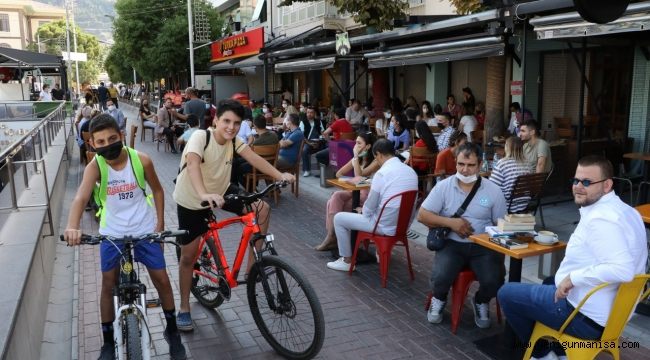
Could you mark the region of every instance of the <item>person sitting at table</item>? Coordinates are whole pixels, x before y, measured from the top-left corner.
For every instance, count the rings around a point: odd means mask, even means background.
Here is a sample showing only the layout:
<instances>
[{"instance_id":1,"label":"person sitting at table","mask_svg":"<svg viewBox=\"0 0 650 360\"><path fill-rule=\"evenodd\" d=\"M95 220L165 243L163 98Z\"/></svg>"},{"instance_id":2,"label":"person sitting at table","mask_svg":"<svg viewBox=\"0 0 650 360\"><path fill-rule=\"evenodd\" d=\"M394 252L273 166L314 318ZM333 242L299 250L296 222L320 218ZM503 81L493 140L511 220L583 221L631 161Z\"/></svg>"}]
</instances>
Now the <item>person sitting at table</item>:
<instances>
[{"instance_id":1,"label":"person sitting at table","mask_svg":"<svg viewBox=\"0 0 650 360\"><path fill-rule=\"evenodd\" d=\"M517 136L510 136L505 143L505 157L499 160L493 168L489 179L494 183L501 188L507 203L509 203L512 189L514 186L517 178L522 175L530 174L533 171L523 155L523 143ZM514 214L527 208L529 198L523 197L514 200L513 205L509 210Z\"/></svg>"},{"instance_id":2,"label":"person sitting at table","mask_svg":"<svg viewBox=\"0 0 650 360\"><path fill-rule=\"evenodd\" d=\"M139 111L139 115L145 128L150 128L155 129L157 120L156 118L156 114L150 110L149 105L149 101L145 98L141 103Z\"/></svg>"},{"instance_id":3,"label":"person sitting at table","mask_svg":"<svg viewBox=\"0 0 650 360\"><path fill-rule=\"evenodd\" d=\"M279 142L280 148L277 163L277 169L287 169L293 167L299 159L298 158L298 153L304 137L303 132L300 130L299 125L300 124L298 114L293 113L288 115L288 130L283 134L283 138Z\"/></svg>"},{"instance_id":4,"label":"person sitting at table","mask_svg":"<svg viewBox=\"0 0 650 360\"><path fill-rule=\"evenodd\" d=\"M330 133L334 140L339 140L341 133L348 133L355 132L350 124L345 118L345 108L339 108L334 110L334 114L335 120L327 129L322 132L322 137L328 140ZM326 148L316 153L316 158L320 164L329 165L329 150L330 149Z\"/></svg>"},{"instance_id":5,"label":"person sitting at table","mask_svg":"<svg viewBox=\"0 0 650 360\"><path fill-rule=\"evenodd\" d=\"M427 148L431 153L436 154L438 153L438 149L437 144L433 135L427 123L423 119L416 122L415 126L416 136L420 138L415 142L414 147L421 148ZM422 161L417 161L412 166L416 172L420 175L424 175L428 174L431 170L427 163ZM410 165L411 163L411 158L410 156L406 163Z\"/></svg>"},{"instance_id":6,"label":"person sitting at table","mask_svg":"<svg viewBox=\"0 0 650 360\"><path fill-rule=\"evenodd\" d=\"M390 116L389 112L385 112L387 113L379 114L377 117L375 124L375 130L377 137L385 137L388 131L391 131L390 126Z\"/></svg>"},{"instance_id":7,"label":"person sitting at table","mask_svg":"<svg viewBox=\"0 0 650 360\"><path fill-rule=\"evenodd\" d=\"M361 102L357 99L352 99L351 104L346 110L345 117L354 129L358 130L370 116L367 110L363 106L362 108Z\"/></svg>"},{"instance_id":8,"label":"person sitting at table","mask_svg":"<svg viewBox=\"0 0 650 360\"><path fill-rule=\"evenodd\" d=\"M375 159L371 150L374 142L374 138L372 134L368 132L359 132L353 149L353 158L336 172L337 179L353 171L355 177L371 177L379 168L379 163ZM352 211L352 191L341 190L333 193L327 203L326 212L326 225L327 233L325 238L320 245L314 248L318 251L324 251L336 248L336 237L333 224L333 219L336 214L343 211ZM363 205L367 197L368 193L367 189L360 190L360 205Z\"/></svg>"},{"instance_id":9,"label":"person sitting at table","mask_svg":"<svg viewBox=\"0 0 650 360\"><path fill-rule=\"evenodd\" d=\"M312 154L320 150L321 146L320 142L318 141L322 133L321 122L320 120L316 118L316 108L309 106L305 108L305 117L300 124L300 128L304 135L306 135L305 139L310 141L305 143L302 154L302 168L304 177L308 177L311 173L311 158Z\"/></svg>"},{"instance_id":10,"label":"person sitting at table","mask_svg":"<svg viewBox=\"0 0 650 360\"><path fill-rule=\"evenodd\" d=\"M439 152L436 159L434 174L437 178L438 182L456 173L456 164L455 153L457 148L467 142L467 136L464 132L454 131L448 140L452 146Z\"/></svg>"},{"instance_id":11,"label":"person sitting at table","mask_svg":"<svg viewBox=\"0 0 650 360\"><path fill-rule=\"evenodd\" d=\"M424 120L427 124L429 126L438 126L438 121L434 113L433 107L429 101L426 100L422 102L422 104L421 111L422 115L419 115L419 119L417 120Z\"/></svg>"},{"instance_id":12,"label":"person sitting at table","mask_svg":"<svg viewBox=\"0 0 650 360\"><path fill-rule=\"evenodd\" d=\"M551 151L548 142L539 137L539 126L534 120L530 119L524 121L520 126L519 135L520 139L524 141L523 152L530 165L535 173L547 173L551 171L552 167Z\"/></svg>"},{"instance_id":13,"label":"person sitting at table","mask_svg":"<svg viewBox=\"0 0 650 360\"><path fill-rule=\"evenodd\" d=\"M249 145L255 146L258 145L273 145L278 144L279 140L277 134L273 131L268 130L266 127L266 118L262 115L258 115L253 119L254 127L254 135L252 135L253 141ZM239 183L245 187L245 175L252 171L252 166L241 157L234 157L233 162L231 176L231 183Z\"/></svg>"},{"instance_id":14,"label":"person sitting at table","mask_svg":"<svg viewBox=\"0 0 650 360\"><path fill-rule=\"evenodd\" d=\"M468 141L472 142L471 132L476 130L478 123L474 115L474 107L473 105L470 107L469 103L464 103L463 108L463 115L460 120L458 127L458 130L463 132L468 136Z\"/></svg>"},{"instance_id":15,"label":"person sitting at table","mask_svg":"<svg viewBox=\"0 0 650 360\"><path fill-rule=\"evenodd\" d=\"M503 255L473 243L468 237L473 234L485 232L485 227L495 225L498 219L506 214L506 203L501 191L493 182L480 180L479 171L481 163L478 146L470 143L465 143L456 149L456 174L438 183L431 191L422 204L417 217L418 221L429 227L447 227L451 229L445 246L437 251L430 281L433 296L426 316L430 323L441 323L443 316L443 311L450 288L460 271L467 267L473 270L480 286L472 300L475 322L480 329L490 327L489 303L503 283L505 272ZM452 217L463 203L477 181L481 182L473 198L468 205L462 217Z\"/></svg>"},{"instance_id":16,"label":"person sitting at table","mask_svg":"<svg viewBox=\"0 0 650 360\"><path fill-rule=\"evenodd\" d=\"M645 274L647 258L646 231L639 213L620 199L613 191L613 165L602 155L589 155L580 159L572 183L572 191L576 205L580 207L580 220L569 240L564 257L554 277L548 278L543 284L507 283L498 291L498 301L515 333L524 344L528 344L536 321L558 330L590 290L603 283L613 284L593 294L565 330L567 334L586 340L599 340L610 316L619 285L632 280L635 274ZM534 344L533 359L558 359L557 355L564 355L560 345L551 347L543 339Z\"/></svg>"},{"instance_id":17,"label":"person sitting at table","mask_svg":"<svg viewBox=\"0 0 650 360\"><path fill-rule=\"evenodd\" d=\"M407 127L407 119L405 115L401 113L396 113L398 114L393 114L391 121L393 126L393 131L389 131L387 134L387 139L393 143L394 150L399 152L404 151L408 149L410 145L410 133Z\"/></svg>"},{"instance_id":18,"label":"person sitting at table","mask_svg":"<svg viewBox=\"0 0 650 360\"><path fill-rule=\"evenodd\" d=\"M444 112L438 116L439 125L443 128L439 135L437 139L438 148L441 151L451 146L449 139L451 135L455 130L451 124L451 116L448 112Z\"/></svg>"},{"instance_id":19,"label":"person sitting at table","mask_svg":"<svg viewBox=\"0 0 650 360\"><path fill-rule=\"evenodd\" d=\"M177 145L179 146L179 150L182 152L184 149L185 144L189 141L190 136L199 128L199 122L197 116L194 114L189 114L186 121L189 128L185 130L181 136L177 140Z\"/></svg>"},{"instance_id":20,"label":"person sitting at table","mask_svg":"<svg viewBox=\"0 0 650 360\"><path fill-rule=\"evenodd\" d=\"M405 191L418 190L417 175L412 168L404 164L394 156L394 148L392 143L385 139L380 139L372 145L372 153L380 167L373 178L368 197L360 214L348 212L340 212L335 215L333 221L340 257L335 261L327 263L328 268L341 271L349 271L352 253L351 230L365 231L369 232L373 230L383 206L393 196ZM377 228L378 232L385 235L394 235L396 228L400 205L400 201L395 200L388 203L384 209Z\"/></svg>"}]
</instances>

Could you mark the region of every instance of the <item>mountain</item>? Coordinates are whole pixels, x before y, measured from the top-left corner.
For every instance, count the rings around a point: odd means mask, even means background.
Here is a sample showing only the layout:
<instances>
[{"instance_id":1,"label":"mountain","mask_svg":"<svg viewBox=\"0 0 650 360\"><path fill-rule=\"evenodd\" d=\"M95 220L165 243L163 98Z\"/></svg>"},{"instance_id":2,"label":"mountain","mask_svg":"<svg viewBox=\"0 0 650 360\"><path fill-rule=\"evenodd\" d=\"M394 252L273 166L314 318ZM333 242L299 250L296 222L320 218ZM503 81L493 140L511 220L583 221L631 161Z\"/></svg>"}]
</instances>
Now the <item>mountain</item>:
<instances>
[{"instance_id":1,"label":"mountain","mask_svg":"<svg viewBox=\"0 0 650 360\"><path fill-rule=\"evenodd\" d=\"M115 16L115 10L114 8L116 0L74 0L74 18L77 25L86 32L95 35L100 41L112 43L112 19L104 15ZM64 0L37 0L37 1L64 8Z\"/></svg>"}]
</instances>

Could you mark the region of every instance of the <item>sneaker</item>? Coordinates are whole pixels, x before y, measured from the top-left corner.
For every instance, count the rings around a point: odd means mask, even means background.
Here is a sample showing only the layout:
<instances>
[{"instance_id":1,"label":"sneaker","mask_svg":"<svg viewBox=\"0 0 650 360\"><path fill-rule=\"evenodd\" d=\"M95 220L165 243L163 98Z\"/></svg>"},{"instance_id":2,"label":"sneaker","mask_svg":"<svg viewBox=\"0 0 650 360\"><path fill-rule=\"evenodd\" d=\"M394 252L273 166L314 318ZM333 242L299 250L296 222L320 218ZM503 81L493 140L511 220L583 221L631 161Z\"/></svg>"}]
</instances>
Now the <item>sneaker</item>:
<instances>
[{"instance_id":1,"label":"sneaker","mask_svg":"<svg viewBox=\"0 0 650 360\"><path fill-rule=\"evenodd\" d=\"M178 312L177 317L177 328L182 331L191 331L193 330L193 326L191 314L190 312Z\"/></svg>"},{"instance_id":2,"label":"sneaker","mask_svg":"<svg viewBox=\"0 0 650 360\"><path fill-rule=\"evenodd\" d=\"M303 177L309 177L310 175L310 171L306 171L303 173Z\"/></svg>"},{"instance_id":3,"label":"sneaker","mask_svg":"<svg viewBox=\"0 0 650 360\"><path fill-rule=\"evenodd\" d=\"M101 348L100 355L98 359L99 360L114 360L115 358L115 348L114 344L104 344Z\"/></svg>"},{"instance_id":4,"label":"sneaker","mask_svg":"<svg viewBox=\"0 0 650 360\"><path fill-rule=\"evenodd\" d=\"M559 360L559 357L552 351L551 351L546 355L544 356L539 358L533 357L530 358L530 360ZM564 356L565 360L566 360L566 356Z\"/></svg>"},{"instance_id":5,"label":"sneaker","mask_svg":"<svg viewBox=\"0 0 650 360\"><path fill-rule=\"evenodd\" d=\"M476 325L480 328L485 329L490 327L489 308L489 303L476 303L474 298L472 300L472 305L474 312L475 321Z\"/></svg>"},{"instance_id":6,"label":"sneaker","mask_svg":"<svg viewBox=\"0 0 650 360\"><path fill-rule=\"evenodd\" d=\"M345 262L342 256L339 259L333 262L329 262L327 263L327 267L334 270L343 271L349 271L351 266L351 264Z\"/></svg>"},{"instance_id":7,"label":"sneaker","mask_svg":"<svg viewBox=\"0 0 650 360\"><path fill-rule=\"evenodd\" d=\"M180 333L178 331L171 333L166 330L164 332L164 338L167 342L169 346L169 350L171 359L176 360L185 360L187 357L184 345L182 344L181 339Z\"/></svg>"},{"instance_id":8,"label":"sneaker","mask_svg":"<svg viewBox=\"0 0 650 360\"><path fill-rule=\"evenodd\" d=\"M172 154L177 154L178 153L177 150L173 149L171 151Z\"/></svg>"},{"instance_id":9,"label":"sneaker","mask_svg":"<svg viewBox=\"0 0 650 360\"><path fill-rule=\"evenodd\" d=\"M443 312L446 302L440 300L432 296L431 300L430 307L427 313L427 319L429 323L437 324L442 322L443 316L442 310Z\"/></svg>"}]
</instances>

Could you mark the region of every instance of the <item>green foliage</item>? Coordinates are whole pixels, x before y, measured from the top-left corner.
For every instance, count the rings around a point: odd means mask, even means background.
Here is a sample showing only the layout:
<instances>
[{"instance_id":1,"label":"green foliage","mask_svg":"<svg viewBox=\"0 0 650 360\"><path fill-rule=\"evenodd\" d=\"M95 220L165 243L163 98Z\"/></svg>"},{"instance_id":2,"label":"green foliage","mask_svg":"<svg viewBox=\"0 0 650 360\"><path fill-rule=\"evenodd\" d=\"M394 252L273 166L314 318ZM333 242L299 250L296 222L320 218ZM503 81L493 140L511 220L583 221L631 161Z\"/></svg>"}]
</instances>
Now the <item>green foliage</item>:
<instances>
[{"instance_id":1,"label":"green foliage","mask_svg":"<svg viewBox=\"0 0 650 360\"><path fill-rule=\"evenodd\" d=\"M473 13L482 10L482 5L480 0L449 0L452 5L456 8L456 13L463 15Z\"/></svg>"},{"instance_id":2,"label":"green foliage","mask_svg":"<svg viewBox=\"0 0 650 360\"><path fill-rule=\"evenodd\" d=\"M77 37L77 52L87 54L88 61L84 62L79 62L79 67L80 83L95 83L101 67L102 50L95 36L87 33L76 27ZM37 30L38 38L40 38L40 50L41 52L60 56L62 52L66 50L66 31L65 20L59 20L59 21L48 23L42 26ZM38 51L38 43L32 43L27 48L32 51ZM70 41L70 50L74 51L73 42L73 38L71 34ZM75 79L74 72L70 77Z\"/></svg>"},{"instance_id":3,"label":"green foliage","mask_svg":"<svg viewBox=\"0 0 650 360\"><path fill-rule=\"evenodd\" d=\"M188 31L186 2L177 0L117 0L115 7L117 15L113 23L115 44L105 62L108 73L112 80L125 82L132 78L132 67L146 81L152 81L174 75L189 69ZM204 8L210 22L212 31L211 39L219 39L222 20L218 14L209 3L202 1L199 6ZM209 45L195 52L195 70L207 69L210 55Z\"/></svg>"},{"instance_id":4,"label":"green foliage","mask_svg":"<svg viewBox=\"0 0 650 360\"><path fill-rule=\"evenodd\" d=\"M77 26L78 26L88 33L94 35L102 41L107 41L111 39L110 19L104 15L114 15L114 0L75 0L74 9L74 18ZM40 2L64 8L64 0L37 0Z\"/></svg>"},{"instance_id":5,"label":"green foliage","mask_svg":"<svg viewBox=\"0 0 650 360\"><path fill-rule=\"evenodd\" d=\"M408 0L330 0L338 9L340 13L348 13L352 14L354 20L359 23L369 27L373 27L378 31L389 30L393 28L393 19L401 19L405 17L405 11L408 7ZM291 5L295 2L310 2L314 0L283 0L278 6L287 6Z\"/></svg>"}]
</instances>

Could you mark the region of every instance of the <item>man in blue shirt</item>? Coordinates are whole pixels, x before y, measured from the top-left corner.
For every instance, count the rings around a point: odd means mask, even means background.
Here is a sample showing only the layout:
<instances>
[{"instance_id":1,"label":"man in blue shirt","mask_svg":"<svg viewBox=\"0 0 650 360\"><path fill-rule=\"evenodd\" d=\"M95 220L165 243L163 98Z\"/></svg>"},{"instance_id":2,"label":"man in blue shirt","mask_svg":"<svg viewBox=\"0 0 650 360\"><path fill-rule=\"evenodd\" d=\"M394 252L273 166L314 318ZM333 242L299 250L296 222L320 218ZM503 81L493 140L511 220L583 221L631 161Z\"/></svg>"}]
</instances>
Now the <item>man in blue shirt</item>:
<instances>
[{"instance_id":1,"label":"man in blue shirt","mask_svg":"<svg viewBox=\"0 0 650 360\"><path fill-rule=\"evenodd\" d=\"M107 109L108 90L105 86L104 82L100 82L100 86L98 89L98 96L101 110L104 111Z\"/></svg>"},{"instance_id":2,"label":"man in blue shirt","mask_svg":"<svg viewBox=\"0 0 650 360\"><path fill-rule=\"evenodd\" d=\"M300 122L298 114L290 114L288 117L289 121L288 124L289 130L283 134L283 138L279 143L280 147L277 165L277 169L285 169L293 167L298 160L298 152L304 138L304 134L299 127Z\"/></svg>"}]
</instances>

